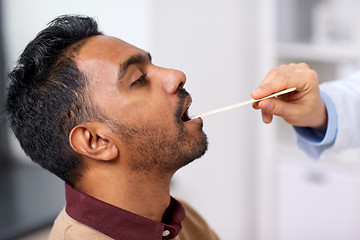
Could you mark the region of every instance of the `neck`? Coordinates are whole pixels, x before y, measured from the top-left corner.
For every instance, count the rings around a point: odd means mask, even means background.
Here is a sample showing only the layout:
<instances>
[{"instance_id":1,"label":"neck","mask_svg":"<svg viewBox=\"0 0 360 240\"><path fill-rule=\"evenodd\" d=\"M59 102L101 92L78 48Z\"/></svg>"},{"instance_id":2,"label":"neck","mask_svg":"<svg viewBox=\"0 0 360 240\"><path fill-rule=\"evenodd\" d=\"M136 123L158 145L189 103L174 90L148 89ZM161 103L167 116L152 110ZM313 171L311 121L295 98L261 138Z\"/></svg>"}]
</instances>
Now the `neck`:
<instances>
[{"instance_id":1,"label":"neck","mask_svg":"<svg viewBox=\"0 0 360 240\"><path fill-rule=\"evenodd\" d=\"M159 177L155 176L150 173L142 173L126 172L111 174L107 173L99 174L98 172L95 174L86 174L83 178L80 183L75 185L75 188L89 195L102 201L136 214L156 221L161 222L164 213L170 203L170 193L169 188L172 175L165 177Z\"/></svg>"}]
</instances>

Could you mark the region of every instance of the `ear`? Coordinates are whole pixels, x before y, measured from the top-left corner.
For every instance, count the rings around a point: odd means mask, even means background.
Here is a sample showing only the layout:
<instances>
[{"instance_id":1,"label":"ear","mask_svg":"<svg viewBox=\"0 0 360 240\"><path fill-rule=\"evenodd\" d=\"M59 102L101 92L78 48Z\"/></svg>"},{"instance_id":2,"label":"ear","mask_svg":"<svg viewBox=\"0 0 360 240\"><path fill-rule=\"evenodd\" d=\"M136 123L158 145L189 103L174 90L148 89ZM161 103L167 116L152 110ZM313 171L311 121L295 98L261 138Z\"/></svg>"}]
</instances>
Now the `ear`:
<instances>
[{"instance_id":1,"label":"ear","mask_svg":"<svg viewBox=\"0 0 360 240\"><path fill-rule=\"evenodd\" d=\"M85 124L79 125L73 128L70 133L69 138L69 142L73 150L81 155L86 156L93 159L107 161L113 160L119 156L119 149L112 137L111 139L112 132L105 124L97 122L90 122Z\"/></svg>"}]
</instances>

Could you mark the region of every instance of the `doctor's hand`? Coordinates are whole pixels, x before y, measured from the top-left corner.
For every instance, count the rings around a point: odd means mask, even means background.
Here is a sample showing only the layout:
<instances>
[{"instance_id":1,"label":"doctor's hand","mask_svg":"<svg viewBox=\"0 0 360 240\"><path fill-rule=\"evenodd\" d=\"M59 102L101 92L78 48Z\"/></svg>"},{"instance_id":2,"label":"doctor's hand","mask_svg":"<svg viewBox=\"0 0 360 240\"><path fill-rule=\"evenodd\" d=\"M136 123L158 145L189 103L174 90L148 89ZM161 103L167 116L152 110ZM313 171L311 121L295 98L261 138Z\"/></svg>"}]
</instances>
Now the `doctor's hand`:
<instances>
[{"instance_id":1,"label":"doctor's hand","mask_svg":"<svg viewBox=\"0 0 360 240\"><path fill-rule=\"evenodd\" d=\"M264 123L269 123L273 120L273 115L280 116L291 125L303 127L309 127L317 129L321 131L325 131L327 126L327 115L325 106L320 95L317 74L314 70L310 69L306 63L302 63L296 64L292 63L288 65L281 65L281 66L271 70L257 88L250 95L255 99L259 99L288 88L296 87L295 91L278 97L260 101L253 104L253 108L257 109L261 109L262 117Z\"/></svg>"}]
</instances>

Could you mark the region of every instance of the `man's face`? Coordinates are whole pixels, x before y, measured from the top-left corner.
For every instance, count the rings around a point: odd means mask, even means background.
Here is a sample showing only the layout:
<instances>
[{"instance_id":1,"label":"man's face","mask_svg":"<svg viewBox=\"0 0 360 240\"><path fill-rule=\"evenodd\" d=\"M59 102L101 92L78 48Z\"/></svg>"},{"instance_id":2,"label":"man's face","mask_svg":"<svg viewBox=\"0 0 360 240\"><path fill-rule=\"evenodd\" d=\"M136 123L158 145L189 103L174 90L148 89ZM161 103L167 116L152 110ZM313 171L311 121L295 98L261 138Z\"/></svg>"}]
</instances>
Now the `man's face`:
<instances>
[{"instance_id":1,"label":"man's face","mask_svg":"<svg viewBox=\"0 0 360 240\"><path fill-rule=\"evenodd\" d=\"M109 125L116 135L117 143L120 150L120 158L129 160L127 165L134 171L145 171L158 170L162 172L173 172L195 159L203 155L207 147L206 137L202 130L202 119L190 120L187 115L187 110L191 103L191 98L183 87L186 81L185 75L180 71L158 67L152 64L150 57L147 53L119 39L106 36L90 37L82 48L76 60L80 70L87 75L90 85L90 98L92 102L106 118Z\"/></svg>"}]
</instances>

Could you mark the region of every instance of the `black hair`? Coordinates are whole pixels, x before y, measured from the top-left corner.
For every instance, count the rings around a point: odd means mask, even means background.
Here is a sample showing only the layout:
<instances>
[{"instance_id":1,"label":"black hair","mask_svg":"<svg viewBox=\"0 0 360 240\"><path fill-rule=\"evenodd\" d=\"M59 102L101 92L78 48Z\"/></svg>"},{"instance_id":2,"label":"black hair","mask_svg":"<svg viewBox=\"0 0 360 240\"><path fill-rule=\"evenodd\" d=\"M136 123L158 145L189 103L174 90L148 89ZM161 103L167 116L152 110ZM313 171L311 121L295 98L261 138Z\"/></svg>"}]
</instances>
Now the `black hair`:
<instances>
[{"instance_id":1,"label":"black hair","mask_svg":"<svg viewBox=\"0 0 360 240\"><path fill-rule=\"evenodd\" d=\"M68 138L71 129L78 124L88 121L97 117L86 93L88 83L85 74L78 69L74 58L88 37L102 34L98 29L97 22L92 18L80 15L64 15L56 18L29 43L19 58L16 66L9 74L10 82L7 97L7 111L11 127L25 152L32 160L70 184L79 179L84 165L79 154L72 150Z\"/></svg>"}]
</instances>

